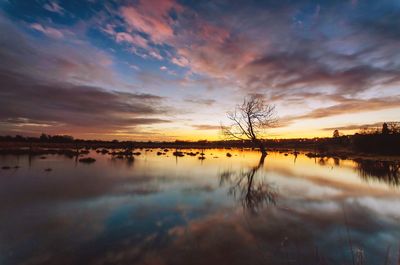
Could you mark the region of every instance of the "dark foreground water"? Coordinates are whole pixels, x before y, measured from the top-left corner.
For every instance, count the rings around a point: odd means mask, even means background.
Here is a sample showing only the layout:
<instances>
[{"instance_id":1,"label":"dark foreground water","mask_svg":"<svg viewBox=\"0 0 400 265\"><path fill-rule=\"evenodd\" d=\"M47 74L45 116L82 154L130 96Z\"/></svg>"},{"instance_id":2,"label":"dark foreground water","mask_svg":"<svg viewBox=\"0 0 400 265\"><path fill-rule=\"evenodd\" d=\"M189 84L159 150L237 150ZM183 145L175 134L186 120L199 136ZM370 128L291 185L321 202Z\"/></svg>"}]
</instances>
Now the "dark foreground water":
<instances>
[{"instance_id":1,"label":"dark foreground water","mask_svg":"<svg viewBox=\"0 0 400 265\"><path fill-rule=\"evenodd\" d=\"M20 167L0 170L0 264L196 264L396 264L399 258L400 214L399 165L394 163L361 162L333 159L312 159L302 155L270 153L261 164L259 154L251 151L229 150L233 157L226 157L227 150L207 150L204 161L193 156L173 157L171 150L167 156L144 150L133 162L91 152L90 156L98 160L92 164L83 164L65 156L49 155L45 158L22 156L0 156L0 166Z\"/></svg>"}]
</instances>

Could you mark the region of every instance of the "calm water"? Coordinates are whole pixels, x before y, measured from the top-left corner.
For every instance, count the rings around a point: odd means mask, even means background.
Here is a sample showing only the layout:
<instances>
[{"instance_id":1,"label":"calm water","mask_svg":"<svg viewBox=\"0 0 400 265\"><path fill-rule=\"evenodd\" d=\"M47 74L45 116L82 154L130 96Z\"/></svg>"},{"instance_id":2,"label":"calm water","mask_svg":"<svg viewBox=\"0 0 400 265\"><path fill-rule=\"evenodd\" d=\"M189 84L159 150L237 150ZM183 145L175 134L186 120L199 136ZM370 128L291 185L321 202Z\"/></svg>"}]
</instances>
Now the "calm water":
<instances>
[{"instance_id":1,"label":"calm water","mask_svg":"<svg viewBox=\"0 0 400 265\"><path fill-rule=\"evenodd\" d=\"M0 166L21 166L17 169L0 170L0 264L256 264L398 264L400 232L400 207L399 166L391 163L358 163L350 160L312 159L301 154L296 157L291 154L270 153L262 164L258 153L250 151L228 150L233 157L226 157L227 150L206 150L205 161L192 156L174 157L171 151L165 156L157 156L156 151L143 152L131 162L92 152L89 156L98 159L94 164L83 164L64 156L50 155L46 158L22 156L0 156Z\"/></svg>"}]
</instances>

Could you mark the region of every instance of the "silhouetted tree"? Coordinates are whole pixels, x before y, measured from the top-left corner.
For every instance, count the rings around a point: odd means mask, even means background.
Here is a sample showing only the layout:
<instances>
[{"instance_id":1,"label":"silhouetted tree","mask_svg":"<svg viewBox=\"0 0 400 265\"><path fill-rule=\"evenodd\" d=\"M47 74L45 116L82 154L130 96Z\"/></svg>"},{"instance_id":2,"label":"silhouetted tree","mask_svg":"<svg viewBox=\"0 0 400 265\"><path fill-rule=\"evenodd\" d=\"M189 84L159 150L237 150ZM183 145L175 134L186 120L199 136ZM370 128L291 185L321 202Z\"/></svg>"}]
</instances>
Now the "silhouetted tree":
<instances>
[{"instance_id":1,"label":"silhouetted tree","mask_svg":"<svg viewBox=\"0 0 400 265\"><path fill-rule=\"evenodd\" d=\"M23 136L19 135L16 135L15 137L15 141L22 142L26 140Z\"/></svg>"},{"instance_id":2,"label":"silhouetted tree","mask_svg":"<svg viewBox=\"0 0 400 265\"><path fill-rule=\"evenodd\" d=\"M49 141L51 142L58 143L64 143L73 142L74 138L72 136L64 135L55 135L53 136L47 136L49 137Z\"/></svg>"},{"instance_id":3,"label":"silhouetted tree","mask_svg":"<svg viewBox=\"0 0 400 265\"><path fill-rule=\"evenodd\" d=\"M241 105L237 105L234 111L226 113L228 118L232 123L227 126L222 126L223 134L228 138L242 140L250 140L255 146L259 148L263 156L267 154L264 142L261 138L267 128L273 127L276 122L275 111L275 106L267 104L263 98L255 96L245 98Z\"/></svg>"},{"instance_id":4,"label":"silhouetted tree","mask_svg":"<svg viewBox=\"0 0 400 265\"><path fill-rule=\"evenodd\" d=\"M387 122L388 128L390 132L390 133L395 134L399 134L400 132L400 122L388 122L388 124Z\"/></svg>"},{"instance_id":5,"label":"silhouetted tree","mask_svg":"<svg viewBox=\"0 0 400 265\"><path fill-rule=\"evenodd\" d=\"M41 142L47 142L49 140L49 136L43 133L42 133L40 137L39 138Z\"/></svg>"},{"instance_id":6,"label":"silhouetted tree","mask_svg":"<svg viewBox=\"0 0 400 265\"><path fill-rule=\"evenodd\" d=\"M335 131L334 129L333 136L335 138L341 137L340 136L339 130L336 129Z\"/></svg>"},{"instance_id":7,"label":"silhouetted tree","mask_svg":"<svg viewBox=\"0 0 400 265\"><path fill-rule=\"evenodd\" d=\"M382 134L386 135L389 134L389 129L387 123L383 123L382 128Z\"/></svg>"}]
</instances>

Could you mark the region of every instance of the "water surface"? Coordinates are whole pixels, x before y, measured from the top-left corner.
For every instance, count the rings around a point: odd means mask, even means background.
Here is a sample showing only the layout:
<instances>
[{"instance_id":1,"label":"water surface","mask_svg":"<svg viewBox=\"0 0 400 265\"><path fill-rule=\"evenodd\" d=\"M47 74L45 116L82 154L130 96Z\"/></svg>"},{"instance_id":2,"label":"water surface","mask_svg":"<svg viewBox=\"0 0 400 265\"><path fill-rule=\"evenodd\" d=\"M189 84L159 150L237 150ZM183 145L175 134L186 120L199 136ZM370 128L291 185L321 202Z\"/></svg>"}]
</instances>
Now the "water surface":
<instances>
[{"instance_id":1,"label":"water surface","mask_svg":"<svg viewBox=\"0 0 400 265\"><path fill-rule=\"evenodd\" d=\"M96 158L96 163L87 164L59 155L47 155L46 159L26 156L0 156L0 166L11 166L0 171L0 264L242 264L397 264L400 238L400 208L399 167L398 163L309 158L302 154L270 153L262 163L259 153L246 150L206 150L204 161L195 156L174 157L171 150L165 155L158 156L155 150L144 151L132 161L91 152L88 156ZM233 157L226 157L228 151Z\"/></svg>"}]
</instances>

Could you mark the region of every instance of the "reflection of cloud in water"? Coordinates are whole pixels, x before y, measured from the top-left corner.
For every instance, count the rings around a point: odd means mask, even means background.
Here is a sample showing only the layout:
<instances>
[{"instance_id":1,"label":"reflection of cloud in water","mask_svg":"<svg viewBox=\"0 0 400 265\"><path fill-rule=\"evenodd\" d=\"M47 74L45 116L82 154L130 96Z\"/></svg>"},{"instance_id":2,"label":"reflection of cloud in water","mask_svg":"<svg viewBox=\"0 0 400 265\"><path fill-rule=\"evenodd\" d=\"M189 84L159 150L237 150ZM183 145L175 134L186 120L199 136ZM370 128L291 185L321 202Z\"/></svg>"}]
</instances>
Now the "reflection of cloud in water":
<instances>
[{"instance_id":1,"label":"reflection of cloud in water","mask_svg":"<svg viewBox=\"0 0 400 265\"><path fill-rule=\"evenodd\" d=\"M193 194L204 192L211 192L215 190L215 188L211 185L201 185L203 186L187 187L182 189L183 194L184 193Z\"/></svg>"},{"instance_id":2,"label":"reflection of cloud in water","mask_svg":"<svg viewBox=\"0 0 400 265\"><path fill-rule=\"evenodd\" d=\"M383 197L392 197L397 198L399 195L398 191L393 189L388 189L386 185L382 186L371 185L359 179L358 175L355 175L353 170L341 172L333 172L332 176L322 174L316 174L313 172L299 172L293 169L282 167L275 167L271 170L267 167L266 169L268 173L274 176L274 179L279 185L280 196L285 196L301 198L314 197L314 199L326 200L353 197L362 197L366 196ZM326 194L323 190L327 190ZM318 190L320 194L318 195Z\"/></svg>"},{"instance_id":3,"label":"reflection of cloud in water","mask_svg":"<svg viewBox=\"0 0 400 265\"><path fill-rule=\"evenodd\" d=\"M319 183L315 183L309 179L302 179L299 178L295 179L290 179L285 181L280 181L285 183L279 183L281 184L279 188L280 191L285 194L289 194L291 198L305 199L303 198L309 199L313 199L313 198L317 199L323 197L328 199L336 196L340 196L342 194L342 190L338 188L327 186L329 185L320 185ZM290 185L287 185L286 182L289 182Z\"/></svg>"},{"instance_id":4,"label":"reflection of cloud in water","mask_svg":"<svg viewBox=\"0 0 400 265\"><path fill-rule=\"evenodd\" d=\"M392 222L400 222L400 199L392 198L388 199L382 198L375 198L368 196L365 197L357 198L358 199L350 198L346 201L353 203L357 207L362 207L368 209L374 216L378 216L382 219Z\"/></svg>"},{"instance_id":5,"label":"reflection of cloud in water","mask_svg":"<svg viewBox=\"0 0 400 265\"><path fill-rule=\"evenodd\" d=\"M384 223L377 223L372 212L365 208L350 212L352 205L345 207L348 221L347 225L351 232L347 236L342 207L336 207L337 211L322 213L318 211L298 212L294 210L284 210L277 208L266 208L257 215L247 215L243 216L241 212L231 213L224 212L209 216L203 219L192 221L186 226L176 227L169 232L175 238L174 243L160 251L147 253L144 264L187 264L189 260L191 264L348 264L352 264L351 252L348 241L350 237L355 255L360 249L367 264L382 264L385 259L387 249L390 245L392 250L388 264L394 264L397 257L399 231L393 233L398 225L394 223L386 223L386 228L382 229Z\"/></svg>"},{"instance_id":6,"label":"reflection of cloud in water","mask_svg":"<svg viewBox=\"0 0 400 265\"><path fill-rule=\"evenodd\" d=\"M343 210L346 212L348 228L354 251L358 249L362 251L367 264L384 264L386 250L391 243L391 255L388 264L394 264L400 236L400 204L398 191L380 183L366 183L359 178L353 161L341 161L339 166L332 168L334 161L328 159L323 167L299 154L295 166L291 158L272 153L267 158L267 164L252 167L259 157L257 153L242 152L240 156L217 160L207 159L202 166L196 158L184 157L176 166L174 158L159 157L150 153L136 159L134 168L128 168L125 161L113 161L104 156L98 158L96 164L71 169L69 160L42 160L35 162L29 170L23 166L13 174L0 177L0 208L2 212L0 226L0 250L7 255L0 258L0 264L18 264L21 260L28 264L174 264L352 264ZM265 194L275 194L278 190L279 196L274 207L265 207ZM43 174L43 167L50 162L54 170L49 174ZM248 210L244 211L236 203L235 199L240 201Z\"/></svg>"},{"instance_id":7,"label":"reflection of cloud in water","mask_svg":"<svg viewBox=\"0 0 400 265\"><path fill-rule=\"evenodd\" d=\"M40 175L41 176L33 176L30 178L18 177L2 182L1 193L3 198L0 202L0 207L3 209L7 208L12 209L17 209L20 205L29 203L30 204L46 202L69 201L94 198L99 196L116 194L121 193L129 193L132 195L144 193L144 189L148 189L148 187L139 190L140 184L147 183L149 186L154 179L150 178L133 177L127 178L115 178L102 175L72 175L68 177L64 177ZM151 188L147 193L152 191L157 192L157 188Z\"/></svg>"}]
</instances>

